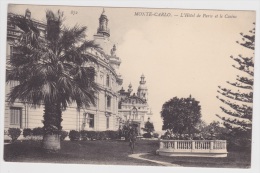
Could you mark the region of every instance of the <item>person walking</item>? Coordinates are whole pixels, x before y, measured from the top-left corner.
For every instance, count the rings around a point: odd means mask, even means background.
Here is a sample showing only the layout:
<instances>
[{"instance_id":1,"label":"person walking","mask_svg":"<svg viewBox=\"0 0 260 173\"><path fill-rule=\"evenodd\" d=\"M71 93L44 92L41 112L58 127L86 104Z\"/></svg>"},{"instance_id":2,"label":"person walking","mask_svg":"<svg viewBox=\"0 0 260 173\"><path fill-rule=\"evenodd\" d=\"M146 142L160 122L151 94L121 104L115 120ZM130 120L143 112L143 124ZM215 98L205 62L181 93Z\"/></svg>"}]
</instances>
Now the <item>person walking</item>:
<instances>
[{"instance_id":1,"label":"person walking","mask_svg":"<svg viewBox=\"0 0 260 173\"><path fill-rule=\"evenodd\" d=\"M135 128L132 126L130 126L129 133L128 137L129 135L129 145L131 149L132 155L134 152L134 150L137 136Z\"/></svg>"}]
</instances>

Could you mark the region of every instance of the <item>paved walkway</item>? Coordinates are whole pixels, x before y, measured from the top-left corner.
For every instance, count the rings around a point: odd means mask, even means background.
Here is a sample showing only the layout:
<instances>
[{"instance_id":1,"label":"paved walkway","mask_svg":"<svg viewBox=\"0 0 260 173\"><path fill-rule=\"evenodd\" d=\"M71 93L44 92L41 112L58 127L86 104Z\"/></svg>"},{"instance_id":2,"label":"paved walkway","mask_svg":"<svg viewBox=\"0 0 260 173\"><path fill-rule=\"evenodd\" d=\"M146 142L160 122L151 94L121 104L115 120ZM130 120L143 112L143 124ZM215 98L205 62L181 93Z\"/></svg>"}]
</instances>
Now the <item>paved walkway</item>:
<instances>
[{"instance_id":1,"label":"paved walkway","mask_svg":"<svg viewBox=\"0 0 260 173\"><path fill-rule=\"evenodd\" d=\"M147 153L136 153L138 154L133 154L129 155L129 157L141 160L143 160L156 163L164 166L173 166L177 167L175 166L179 167L181 165L174 164L168 163L170 162L165 162L154 160L152 160L140 157L140 156L145 155L147 155Z\"/></svg>"}]
</instances>

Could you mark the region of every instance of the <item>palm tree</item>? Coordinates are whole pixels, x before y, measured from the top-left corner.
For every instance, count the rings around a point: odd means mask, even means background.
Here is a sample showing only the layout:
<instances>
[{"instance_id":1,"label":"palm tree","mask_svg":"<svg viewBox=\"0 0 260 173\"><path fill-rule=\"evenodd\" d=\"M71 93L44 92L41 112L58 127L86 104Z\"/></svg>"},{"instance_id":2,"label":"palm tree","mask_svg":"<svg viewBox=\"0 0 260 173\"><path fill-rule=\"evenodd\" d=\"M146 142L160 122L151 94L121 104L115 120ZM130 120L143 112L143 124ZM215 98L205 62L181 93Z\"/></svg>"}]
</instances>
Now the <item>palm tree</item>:
<instances>
[{"instance_id":1,"label":"palm tree","mask_svg":"<svg viewBox=\"0 0 260 173\"><path fill-rule=\"evenodd\" d=\"M85 35L86 27L75 26L70 28L63 25L63 14L59 11L55 14L51 11L47 9L46 14L47 24L46 35L44 38L40 36L38 29L34 26L31 20L18 15L11 16L10 21L17 26L24 32L21 37L20 41L15 45L18 53L12 56L7 62L7 84L15 81L19 83L17 86L13 87L8 95L8 100L11 104L18 100L29 104L34 107L38 107L44 105L43 126L44 131L43 148L50 150L60 150L60 145L59 134L62 128L61 124L62 120L62 111L66 109L69 105L76 103L78 109L83 107L87 107L95 104L96 97L95 96L98 91L98 86L94 81L95 73L95 69L87 64L96 60L83 53L89 48L100 49L93 41L85 41Z\"/></svg>"}]
</instances>

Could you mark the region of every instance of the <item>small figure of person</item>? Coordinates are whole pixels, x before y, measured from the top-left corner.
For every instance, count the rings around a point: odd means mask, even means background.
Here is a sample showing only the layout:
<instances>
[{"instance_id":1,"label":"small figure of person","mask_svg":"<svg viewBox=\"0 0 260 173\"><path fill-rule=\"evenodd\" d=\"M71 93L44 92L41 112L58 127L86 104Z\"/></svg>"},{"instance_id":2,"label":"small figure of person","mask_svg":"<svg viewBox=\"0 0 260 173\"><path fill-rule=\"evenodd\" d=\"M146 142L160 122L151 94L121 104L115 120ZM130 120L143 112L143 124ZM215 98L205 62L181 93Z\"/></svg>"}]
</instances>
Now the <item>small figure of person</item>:
<instances>
[{"instance_id":1,"label":"small figure of person","mask_svg":"<svg viewBox=\"0 0 260 173\"><path fill-rule=\"evenodd\" d=\"M134 127L130 126L129 135L129 145L131 149L132 155L134 152L135 145L136 141L136 137L137 137L136 131Z\"/></svg>"}]
</instances>

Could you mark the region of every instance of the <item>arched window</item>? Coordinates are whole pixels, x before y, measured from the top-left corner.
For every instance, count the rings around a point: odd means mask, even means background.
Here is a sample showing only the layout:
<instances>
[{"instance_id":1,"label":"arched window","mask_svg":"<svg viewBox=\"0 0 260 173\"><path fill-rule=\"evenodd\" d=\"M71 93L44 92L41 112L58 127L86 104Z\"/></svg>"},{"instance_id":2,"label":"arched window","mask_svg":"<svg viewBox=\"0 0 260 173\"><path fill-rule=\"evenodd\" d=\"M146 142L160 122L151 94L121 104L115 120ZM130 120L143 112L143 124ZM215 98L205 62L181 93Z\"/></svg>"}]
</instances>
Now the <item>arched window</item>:
<instances>
[{"instance_id":1,"label":"arched window","mask_svg":"<svg viewBox=\"0 0 260 173\"><path fill-rule=\"evenodd\" d=\"M137 119L138 117L138 113L136 108L134 107L132 110L131 115L132 113L132 119Z\"/></svg>"},{"instance_id":2,"label":"arched window","mask_svg":"<svg viewBox=\"0 0 260 173\"><path fill-rule=\"evenodd\" d=\"M106 86L108 86L109 88L110 84L110 80L109 75L107 75L106 80Z\"/></svg>"}]
</instances>

